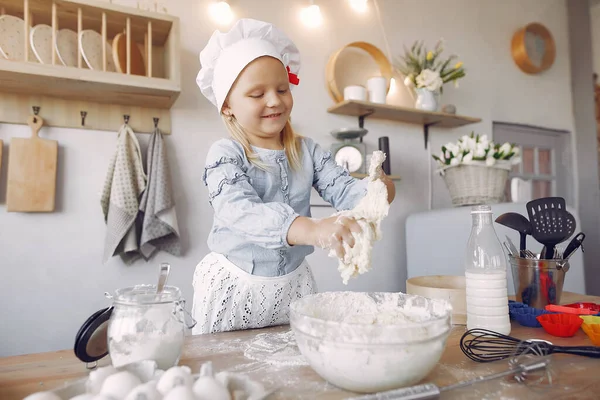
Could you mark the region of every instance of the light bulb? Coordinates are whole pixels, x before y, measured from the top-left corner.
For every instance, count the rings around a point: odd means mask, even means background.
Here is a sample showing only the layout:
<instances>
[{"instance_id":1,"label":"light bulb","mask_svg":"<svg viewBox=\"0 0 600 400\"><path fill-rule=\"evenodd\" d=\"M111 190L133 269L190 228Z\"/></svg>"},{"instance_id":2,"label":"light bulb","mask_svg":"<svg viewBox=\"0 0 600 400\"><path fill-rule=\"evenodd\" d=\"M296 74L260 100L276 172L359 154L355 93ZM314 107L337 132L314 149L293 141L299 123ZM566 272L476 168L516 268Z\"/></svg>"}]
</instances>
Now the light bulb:
<instances>
[{"instance_id":1,"label":"light bulb","mask_svg":"<svg viewBox=\"0 0 600 400\"><path fill-rule=\"evenodd\" d=\"M219 1L213 3L209 6L209 10L210 14L214 21L219 24L224 25L228 24L232 21L234 16L232 11L229 5L226 1Z\"/></svg>"},{"instance_id":2,"label":"light bulb","mask_svg":"<svg viewBox=\"0 0 600 400\"><path fill-rule=\"evenodd\" d=\"M368 6L367 4L368 0L348 0L350 4L351 8L353 8L355 11L363 13L367 11L368 10Z\"/></svg>"},{"instance_id":3,"label":"light bulb","mask_svg":"<svg viewBox=\"0 0 600 400\"><path fill-rule=\"evenodd\" d=\"M304 24L310 28L314 28L322 24L322 16L318 5L313 4L302 9L300 17Z\"/></svg>"}]
</instances>

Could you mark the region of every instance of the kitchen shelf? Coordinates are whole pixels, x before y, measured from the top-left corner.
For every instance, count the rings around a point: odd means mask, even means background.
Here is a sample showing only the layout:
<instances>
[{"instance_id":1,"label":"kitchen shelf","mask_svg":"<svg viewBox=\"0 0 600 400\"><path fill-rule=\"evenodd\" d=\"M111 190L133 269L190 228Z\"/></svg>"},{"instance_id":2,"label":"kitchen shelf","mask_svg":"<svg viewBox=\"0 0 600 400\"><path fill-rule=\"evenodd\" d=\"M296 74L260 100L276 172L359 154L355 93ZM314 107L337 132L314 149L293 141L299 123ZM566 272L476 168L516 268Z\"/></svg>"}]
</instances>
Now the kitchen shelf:
<instances>
[{"instance_id":1,"label":"kitchen shelf","mask_svg":"<svg viewBox=\"0 0 600 400\"><path fill-rule=\"evenodd\" d=\"M351 173L350 175L356 178L364 178L368 176L367 174L357 173ZM401 180L401 177L397 175L388 175L388 177L392 180L397 181Z\"/></svg>"},{"instance_id":2,"label":"kitchen shelf","mask_svg":"<svg viewBox=\"0 0 600 400\"><path fill-rule=\"evenodd\" d=\"M24 34L27 39L32 28L40 24L50 25L54 39L59 29L69 29L78 34L84 30L93 30L99 33L107 44L100 53L100 69L88 69L79 44L77 50L77 61L75 66L64 66L52 45L52 63L43 64L31 59L34 55L30 51L30 40L24 40L26 60L14 60L0 59L0 122L25 124L24 115L30 115L32 106L39 106L39 114L49 126L117 131L125 116L129 116L130 126L137 132L151 132L154 127L154 117L160 120L159 126L164 133L170 133L170 109L181 93L180 40L179 18L167 14L137 9L100 1L88 0L3 0L0 6L0 14L6 14L22 18L27 24ZM107 70L108 61L114 58L109 46L117 35L123 33L127 39L123 59L123 72L112 72ZM144 62L145 75L132 74L134 59L133 52L138 47Z\"/></svg>"},{"instance_id":3,"label":"kitchen shelf","mask_svg":"<svg viewBox=\"0 0 600 400\"><path fill-rule=\"evenodd\" d=\"M438 112L432 112L394 105L373 103L369 102L353 100L345 100L330 107L327 112L340 115L354 116L359 118L359 126L364 128L364 119L367 117L422 125L424 129L425 148L427 148L428 134L429 127L434 125L438 127L451 128L457 127L480 122L481 118L477 118Z\"/></svg>"}]
</instances>

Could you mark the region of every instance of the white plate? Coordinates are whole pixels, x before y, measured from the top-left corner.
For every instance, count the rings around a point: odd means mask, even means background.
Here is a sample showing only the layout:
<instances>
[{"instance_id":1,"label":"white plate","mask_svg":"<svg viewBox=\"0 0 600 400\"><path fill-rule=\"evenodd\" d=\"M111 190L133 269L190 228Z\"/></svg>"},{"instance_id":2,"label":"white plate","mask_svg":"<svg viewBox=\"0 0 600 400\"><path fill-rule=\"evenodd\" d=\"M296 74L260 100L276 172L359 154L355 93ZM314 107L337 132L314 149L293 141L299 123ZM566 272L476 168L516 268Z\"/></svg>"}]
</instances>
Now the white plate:
<instances>
[{"instance_id":1,"label":"white plate","mask_svg":"<svg viewBox=\"0 0 600 400\"><path fill-rule=\"evenodd\" d=\"M80 32L79 40L79 44L84 59L89 68L95 70L102 70L102 37L98 32L91 30L84 30ZM106 56L107 60L106 71L115 72L116 70L112 56L112 46L107 41L106 46Z\"/></svg>"},{"instance_id":2,"label":"white plate","mask_svg":"<svg viewBox=\"0 0 600 400\"><path fill-rule=\"evenodd\" d=\"M24 49L25 45L24 36L24 29L25 25L23 20L17 17L10 15L2 15L0 18L0 55L9 60L24 61ZM30 47L29 54L29 61L38 62Z\"/></svg>"},{"instance_id":3,"label":"white plate","mask_svg":"<svg viewBox=\"0 0 600 400\"><path fill-rule=\"evenodd\" d=\"M52 64L52 27L44 24L40 24L32 28L30 34L30 46L38 61L43 64Z\"/></svg>"},{"instance_id":4,"label":"white plate","mask_svg":"<svg viewBox=\"0 0 600 400\"><path fill-rule=\"evenodd\" d=\"M76 67L78 66L78 62L77 58L78 54L78 44L77 33L69 29L60 29L57 33L56 41L55 45L58 57L61 63L66 66Z\"/></svg>"}]
</instances>

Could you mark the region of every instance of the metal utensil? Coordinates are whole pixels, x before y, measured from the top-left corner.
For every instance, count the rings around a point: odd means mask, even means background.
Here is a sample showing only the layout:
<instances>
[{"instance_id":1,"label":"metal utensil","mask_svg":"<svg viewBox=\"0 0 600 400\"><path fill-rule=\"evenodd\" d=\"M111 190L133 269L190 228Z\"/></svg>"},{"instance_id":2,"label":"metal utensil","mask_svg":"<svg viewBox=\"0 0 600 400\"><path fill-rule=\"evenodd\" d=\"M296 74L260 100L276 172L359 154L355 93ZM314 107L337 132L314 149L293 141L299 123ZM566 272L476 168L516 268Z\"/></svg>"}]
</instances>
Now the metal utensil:
<instances>
[{"instance_id":1,"label":"metal utensil","mask_svg":"<svg viewBox=\"0 0 600 400\"><path fill-rule=\"evenodd\" d=\"M501 215L496 218L495 222L517 231L520 235L520 245L519 249L521 252L521 257L524 257L523 251L526 249L526 239L527 235L531 235L533 230L532 226L529 220L524 216L518 213L513 212L509 212Z\"/></svg>"},{"instance_id":2,"label":"metal utensil","mask_svg":"<svg viewBox=\"0 0 600 400\"><path fill-rule=\"evenodd\" d=\"M530 373L540 370L546 369L550 363L550 358L546 356L526 359L522 357L516 357L510 360L508 370L497 373L479 377L466 381L462 381L452 385L440 387L432 383L428 383L379 393L350 398L349 400L413 400L438 399L442 392L465 387L478 383L513 375L518 382L525 383Z\"/></svg>"},{"instance_id":3,"label":"metal utensil","mask_svg":"<svg viewBox=\"0 0 600 400\"><path fill-rule=\"evenodd\" d=\"M509 255L513 255L511 256L515 257L518 255L512 250L516 250L517 249L512 249L508 243L508 242L504 241L503 244L507 251L508 251Z\"/></svg>"},{"instance_id":4,"label":"metal utensil","mask_svg":"<svg viewBox=\"0 0 600 400\"><path fill-rule=\"evenodd\" d=\"M576 226L576 221L572 214L566 211L563 198L553 197L534 200L529 202L526 206L533 229L532 236L539 242L545 246L545 251L540 257L548 260L548 256L553 257L555 246L568 238L574 233Z\"/></svg>"},{"instance_id":5,"label":"metal utensil","mask_svg":"<svg viewBox=\"0 0 600 400\"><path fill-rule=\"evenodd\" d=\"M563 259L568 260L573 253L580 247L582 248L582 251L584 251L583 246L583 242L585 238L585 234L582 232L580 232L571 240L564 251L563 255Z\"/></svg>"},{"instance_id":6,"label":"metal utensil","mask_svg":"<svg viewBox=\"0 0 600 400\"><path fill-rule=\"evenodd\" d=\"M527 354L534 350L539 355L547 355L555 353L562 353L571 354L595 358L600 358L600 347L590 346L557 346L548 341L532 339L528 340L522 340L485 329L475 328L465 332L461 338L460 343L460 348L467 357L478 362L489 362L501 360L517 355ZM530 346L535 342L536 347Z\"/></svg>"},{"instance_id":7,"label":"metal utensil","mask_svg":"<svg viewBox=\"0 0 600 400\"><path fill-rule=\"evenodd\" d=\"M507 235L506 238L508 245L511 250L512 254L515 256L523 256L523 252L520 252L516 247L512 241Z\"/></svg>"},{"instance_id":8,"label":"metal utensil","mask_svg":"<svg viewBox=\"0 0 600 400\"><path fill-rule=\"evenodd\" d=\"M166 263L161 263L159 267L159 277L157 285L157 292L155 293L160 294L163 290L166 283L167 282L170 271L170 264Z\"/></svg>"}]
</instances>

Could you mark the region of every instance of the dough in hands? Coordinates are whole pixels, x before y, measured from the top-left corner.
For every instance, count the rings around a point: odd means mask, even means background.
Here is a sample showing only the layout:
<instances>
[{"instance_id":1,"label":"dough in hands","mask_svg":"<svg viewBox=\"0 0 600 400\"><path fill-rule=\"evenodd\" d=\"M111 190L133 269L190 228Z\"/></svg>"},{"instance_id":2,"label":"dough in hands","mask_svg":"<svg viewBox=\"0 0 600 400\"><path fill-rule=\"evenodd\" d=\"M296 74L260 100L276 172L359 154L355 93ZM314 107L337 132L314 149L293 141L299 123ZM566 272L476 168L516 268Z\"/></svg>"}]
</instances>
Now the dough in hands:
<instances>
[{"instance_id":1,"label":"dough in hands","mask_svg":"<svg viewBox=\"0 0 600 400\"><path fill-rule=\"evenodd\" d=\"M355 245L351 248L347 243L343 243L344 253L343 259L339 259L338 272L339 270L344 284L347 284L350 278L369 271L371 267L371 256L373 243L382 238L380 226L381 222L388 214L389 208L387 188L383 181L379 179L381 166L386 157L382 151L374 151L369 168L369 175L364 179L368 180L367 193L352 210L337 212L334 216L354 218L363 230L359 233L353 233L355 240ZM329 253L329 257L338 257L333 249Z\"/></svg>"}]
</instances>

